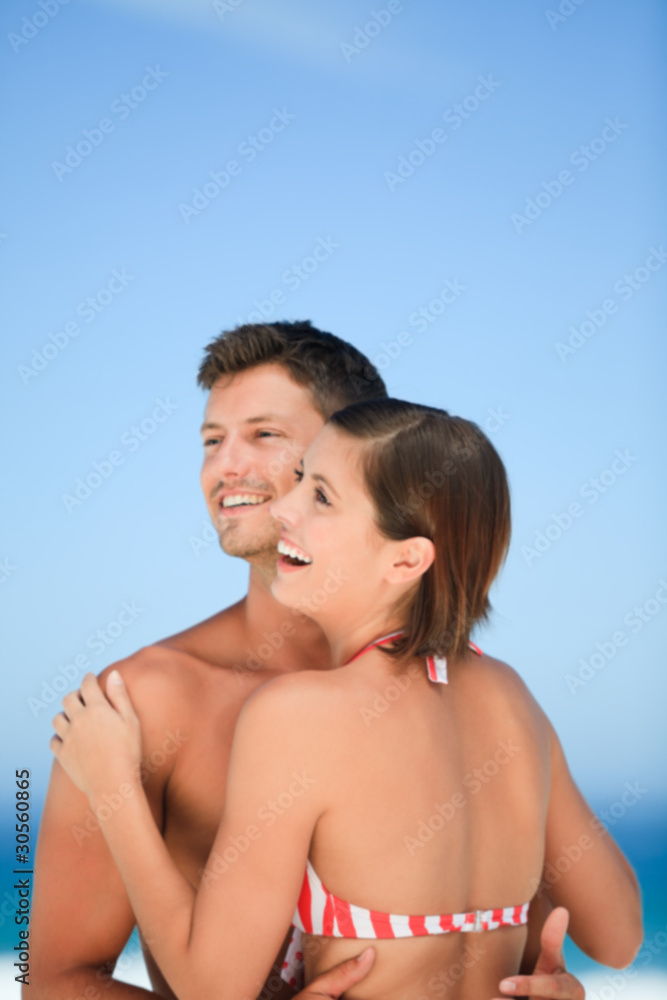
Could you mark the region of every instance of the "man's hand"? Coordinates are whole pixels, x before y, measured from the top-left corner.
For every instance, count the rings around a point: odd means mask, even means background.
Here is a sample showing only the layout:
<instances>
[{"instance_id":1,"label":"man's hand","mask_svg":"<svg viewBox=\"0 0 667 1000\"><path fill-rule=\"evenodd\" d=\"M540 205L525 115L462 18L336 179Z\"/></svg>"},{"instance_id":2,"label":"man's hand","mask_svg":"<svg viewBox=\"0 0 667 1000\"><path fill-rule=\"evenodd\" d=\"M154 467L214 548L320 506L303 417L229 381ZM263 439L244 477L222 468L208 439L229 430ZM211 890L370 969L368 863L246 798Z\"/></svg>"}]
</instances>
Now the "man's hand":
<instances>
[{"instance_id":1,"label":"man's hand","mask_svg":"<svg viewBox=\"0 0 667 1000\"><path fill-rule=\"evenodd\" d=\"M569 920L569 912L563 907L558 907L550 913L545 922L541 934L541 950L533 974L529 976L518 975L502 981L498 986L503 993L516 997L545 998L552 1000L585 1000L585 991L583 985L572 975L566 972L562 950Z\"/></svg>"},{"instance_id":2,"label":"man's hand","mask_svg":"<svg viewBox=\"0 0 667 1000\"><path fill-rule=\"evenodd\" d=\"M364 978L370 970L375 960L375 950L369 947L359 955L340 964L315 978L306 989L296 995L293 1000L336 1000L349 988Z\"/></svg>"}]
</instances>

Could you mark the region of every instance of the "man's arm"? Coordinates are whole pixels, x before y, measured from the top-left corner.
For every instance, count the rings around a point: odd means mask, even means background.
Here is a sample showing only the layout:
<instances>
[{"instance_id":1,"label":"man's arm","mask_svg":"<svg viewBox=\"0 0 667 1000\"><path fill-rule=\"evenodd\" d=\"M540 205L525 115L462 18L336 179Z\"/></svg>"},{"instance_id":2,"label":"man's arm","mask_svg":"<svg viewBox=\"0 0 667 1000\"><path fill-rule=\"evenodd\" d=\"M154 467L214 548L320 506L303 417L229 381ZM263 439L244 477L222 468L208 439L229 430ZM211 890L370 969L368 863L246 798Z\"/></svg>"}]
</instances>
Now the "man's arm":
<instances>
[{"instance_id":1,"label":"man's arm","mask_svg":"<svg viewBox=\"0 0 667 1000\"><path fill-rule=\"evenodd\" d=\"M70 1000L74 997L89 1000L149 1000L158 994L111 979L111 973L136 923L123 883L87 798L74 785L55 760L40 825L35 865L35 882L31 921L31 964L30 987L23 990L25 1000ZM153 741L159 747L164 727L160 724L165 708L164 689L149 651L143 651L118 665L133 694L144 733L143 756L150 756ZM170 767L153 768L145 787L156 823L161 829L163 795ZM112 667L100 674L102 684Z\"/></svg>"},{"instance_id":2,"label":"man's arm","mask_svg":"<svg viewBox=\"0 0 667 1000\"><path fill-rule=\"evenodd\" d=\"M68 1000L73 997L84 997L88 1000L144 1000L157 994L110 979L109 974L133 930L135 921L122 881L86 797L77 790L58 763L54 763L39 833L35 870L36 874L31 923L31 987L23 989L23 996L32 1000Z\"/></svg>"},{"instance_id":3,"label":"man's arm","mask_svg":"<svg viewBox=\"0 0 667 1000\"><path fill-rule=\"evenodd\" d=\"M137 921L165 978L181 1000L254 995L262 986L284 939L301 890L313 830L326 800L321 717L331 708L316 679L310 681L321 696L303 721L303 678L278 678L256 691L245 704L237 722L229 768L225 809L199 889L195 890L174 863L155 824L141 786L135 780L123 806L114 813L100 817L105 836L126 886ZM105 696L92 674L82 680L80 701L69 696L63 701L68 717L58 716L52 749L76 784L96 807L108 790L133 771L140 752L140 724L121 678L110 677ZM279 822L256 826L263 809L286 793L291 796L290 808L283 810ZM279 742L279 722L290 730L291 740ZM304 772L303 759L309 759L308 773Z\"/></svg>"},{"instance_id":4,"label":"man's arm","mask_svg":"<svg viewBox=\"0 0 667 1000\"><path fill-rule=\"evenodd\" d=\"M546 827L546 845L543 884L552 902L557 906L566 908L570 914L570 936L584 952L602 964L618 968L627 967L634 959L643 939L640 891L636 877L629 863L590 808L572 778L559 740L552 729L551 788Z\"/></svg>"}]
</instances>

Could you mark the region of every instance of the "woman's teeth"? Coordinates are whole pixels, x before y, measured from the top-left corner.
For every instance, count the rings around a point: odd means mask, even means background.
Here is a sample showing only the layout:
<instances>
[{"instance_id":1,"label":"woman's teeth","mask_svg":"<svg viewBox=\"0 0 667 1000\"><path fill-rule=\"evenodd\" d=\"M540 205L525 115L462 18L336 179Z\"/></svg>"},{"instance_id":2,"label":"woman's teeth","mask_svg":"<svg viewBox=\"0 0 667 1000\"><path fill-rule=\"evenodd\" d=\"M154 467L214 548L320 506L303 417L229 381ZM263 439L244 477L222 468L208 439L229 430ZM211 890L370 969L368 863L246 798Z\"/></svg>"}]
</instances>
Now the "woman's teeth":
<instances>
[{"instance_id":1,"label":"woman's teeth","mask_svg":"<svg viewBox=\"0 0 667 1000\"><path fill-rule=\"evenodd\" d=\"M280 540L277 547L279 553L301 564L309 564L313 561L300 550L281 540Z\"/></svg>"},{"instance_id":2,"label":"woman's teeth","mask_svg":"<svg viewBox=\"0 0 667 1000\"><path fill-rule=\"evenodd\" d=\"M240 506L241 505L257 505L265 502L268 498L249 494L227 495L222 500L222 504L223 508Z\"/></svg>"}]
</instances>

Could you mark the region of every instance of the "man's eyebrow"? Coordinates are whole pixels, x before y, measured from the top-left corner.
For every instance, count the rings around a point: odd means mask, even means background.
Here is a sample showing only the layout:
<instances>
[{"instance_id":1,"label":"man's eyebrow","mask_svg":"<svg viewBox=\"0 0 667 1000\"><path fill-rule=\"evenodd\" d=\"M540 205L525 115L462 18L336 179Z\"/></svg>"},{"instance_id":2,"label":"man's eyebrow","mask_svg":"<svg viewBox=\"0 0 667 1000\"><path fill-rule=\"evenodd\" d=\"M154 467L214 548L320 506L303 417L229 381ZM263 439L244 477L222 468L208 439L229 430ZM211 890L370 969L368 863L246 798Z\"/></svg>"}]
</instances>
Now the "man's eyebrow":
<instances>
[{"instance_id":1,"label":"man's eyebrow","mask_svg":"<svg viewBox=\"0 0 667 1000\"><path fill-rule=\"evenodd\" d=\"M277 414L265 414L257 416L251 417L243 421L247 424L253 424L276 421L285 421L286 419L283 415ZM223 425L210 421L206 421L201 427L202 432L208 429L222 429Z\"/></svg>"},{"instance_id":2,"label":"man's eyebrow","mask_svg":"<svg viewBox=\"0 0 667 1000\"><path fill-rule=\"evenodd\" d=\"M284 415L274 413L271 413L249 418L244 423L250 424L254 424L262 422L283 421L286 419Z\"/></svg>"}]
</instances>

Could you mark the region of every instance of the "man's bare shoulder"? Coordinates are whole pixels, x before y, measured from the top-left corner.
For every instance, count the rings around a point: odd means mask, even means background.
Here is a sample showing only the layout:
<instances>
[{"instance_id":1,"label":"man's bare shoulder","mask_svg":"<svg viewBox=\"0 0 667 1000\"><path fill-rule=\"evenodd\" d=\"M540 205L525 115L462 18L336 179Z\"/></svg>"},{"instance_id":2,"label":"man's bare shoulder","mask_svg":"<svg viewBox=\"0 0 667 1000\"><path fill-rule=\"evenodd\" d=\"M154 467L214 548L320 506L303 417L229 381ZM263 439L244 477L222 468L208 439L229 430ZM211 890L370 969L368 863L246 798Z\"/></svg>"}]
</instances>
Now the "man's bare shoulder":
<instances>
[{"instance_id":1,"label":"man's bare shoulder","mask_svg":"<svg viewBox=\"0 0 667 1000\"><path fill-rule=\"evenodd\" d=\"M142 648L124 659L111 664L100 673L99 678L103 688L111 670L116 669L121 673L137 711L141 715L143 710L151 716L160 716L176 707L181 715L188 706L194 707L202 702L212 684L220 693L228 688L236 694L239 685L234 672L234 658L227 652L235 647L238 617L235 605L180 633Z\"/></svg>"},{"instance_id":2,"label":"man's bare shoulder","mask_svg":"<svg viewBox=\"0 0 667 1000\"><path fill-rule=\"evenodd\" d=\"M237 647L244 639L244 621L245 597L235 604L184 630L160 641L156 645L162 648L188 654L198 660L210 663L216 666L229 666L231 658L228 651Z\"/></svg>"}]
</instances>

